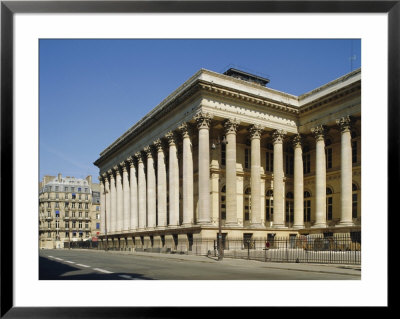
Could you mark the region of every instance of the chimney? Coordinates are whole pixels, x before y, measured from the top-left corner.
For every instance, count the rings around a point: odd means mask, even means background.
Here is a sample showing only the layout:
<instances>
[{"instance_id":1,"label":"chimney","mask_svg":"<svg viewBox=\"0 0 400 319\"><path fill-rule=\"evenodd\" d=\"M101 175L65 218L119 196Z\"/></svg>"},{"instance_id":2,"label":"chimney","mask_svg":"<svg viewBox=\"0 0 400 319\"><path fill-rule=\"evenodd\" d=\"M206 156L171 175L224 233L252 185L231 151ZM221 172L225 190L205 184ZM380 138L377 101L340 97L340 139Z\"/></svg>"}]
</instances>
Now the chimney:
<instances>
[{"instance_id":1,"label":"chimney","mask_svg":"<svg viewBox=\"0 0 400 319\"><path fill-rule=\"evenodd\" d=\"M89 174L86 178L86 179L91 187L92 184L92 176L90 175Z\"/></svg>"},{"instance_id":2,"label":"chimney","mask_svg":"<svg viewBox=\"0 0 400 319\"><path fill-rule=\"evenodd\" d=\"M58 173L58 181L61 182L62 176L62 174L60 173Z\"/></svg>"}]
</instances>

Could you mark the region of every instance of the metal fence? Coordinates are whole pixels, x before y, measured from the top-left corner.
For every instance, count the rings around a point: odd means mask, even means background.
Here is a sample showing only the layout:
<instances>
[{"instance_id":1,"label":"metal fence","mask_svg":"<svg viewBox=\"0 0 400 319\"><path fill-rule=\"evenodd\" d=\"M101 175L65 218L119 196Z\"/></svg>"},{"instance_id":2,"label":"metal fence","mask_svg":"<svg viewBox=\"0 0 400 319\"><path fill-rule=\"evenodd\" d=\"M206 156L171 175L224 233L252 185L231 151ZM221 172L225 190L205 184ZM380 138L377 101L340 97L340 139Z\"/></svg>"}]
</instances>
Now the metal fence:
<instances>
[{"instance_id":1,"label":"metal fence","mask_svg":"<svg viewBox=\"0 0 400 319\"><path fill-rule=\"evenodd\" d=\"M283 238L269 237L265 239L231 239L223 238L222 243L224 258L233 258L255 260L271 262L306 263L343 264L361 264L361 233L357 232L349 234L300 235ZM214 239L195 239L191 238L191 240L180 242L177 240L166 240L160 246L156 246L151 240L135 241L132 246L115 246L109 245L108 250L134 251L143 252L199 255L217 257L219 251L218 240ZM100 244L98 249L105 249L104 245ZM93 248L91 247L78 247L75 248Z\"/></svg>"},{"instance_id":2,"label":"metal fence","mask_svg":"<svg viewBox=\"0 0 400 319\"><path fill-rule=\"evenodd\" d=\"M93 249L97 249L99 245L98 246L98 242L87 240L89 241L78 241L64 242L64 247L65 249L74 248L78 248Z\"/></svg>"},{"instance_id":3,"label":"metal fence","mask_svg":"<svg viewBox=\"0 0 400 319\"><path fill-rule=\"evenodd\" d=\"M223 254L225 258L234 258L274 262L311 263L340 264L361 264L361 241L359 237L343 236L332 237L300 236L288 238L277 238L261 240L225 240L222 245L223 247ZM176 249L176 253L181 253L201 255L206 249L208 255L214 256L218 256L218 240L211 240L203 239L201 240L194 240L192 246L188 249Z\"/></svg>"}]
</instances>

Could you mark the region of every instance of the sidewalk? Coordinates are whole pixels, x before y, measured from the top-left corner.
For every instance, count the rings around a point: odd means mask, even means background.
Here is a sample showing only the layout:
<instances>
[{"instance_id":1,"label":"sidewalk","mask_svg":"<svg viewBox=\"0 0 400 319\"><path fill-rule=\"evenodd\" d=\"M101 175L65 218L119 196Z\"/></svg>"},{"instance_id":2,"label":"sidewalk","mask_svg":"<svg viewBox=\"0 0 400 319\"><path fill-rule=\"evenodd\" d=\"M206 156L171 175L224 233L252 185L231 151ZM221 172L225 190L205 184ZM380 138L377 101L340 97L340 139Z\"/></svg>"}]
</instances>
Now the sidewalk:
<instances>
[{"instance_id":1,"label":"sidewalk","mask_svg":"<svg viewBox=\"0 0 400 319\"><path fill-rule=\"evenodd\" d=\"M251 267L262 268L281 269L299 271L330 273L356 275L361 275L361 265L335 264L294 263L266 262L253 260L226 258L218 262L218 258L213 256L208 257L204 256L180 254L160 253L126 251L108 251L107 254L116 254L147 257L152 258L177 260L181 260L197 262L216 263L234 265L242 267ZM104 250L95 250L95 252L102 253L106 253Z\"/></svg>"}]
</instances>

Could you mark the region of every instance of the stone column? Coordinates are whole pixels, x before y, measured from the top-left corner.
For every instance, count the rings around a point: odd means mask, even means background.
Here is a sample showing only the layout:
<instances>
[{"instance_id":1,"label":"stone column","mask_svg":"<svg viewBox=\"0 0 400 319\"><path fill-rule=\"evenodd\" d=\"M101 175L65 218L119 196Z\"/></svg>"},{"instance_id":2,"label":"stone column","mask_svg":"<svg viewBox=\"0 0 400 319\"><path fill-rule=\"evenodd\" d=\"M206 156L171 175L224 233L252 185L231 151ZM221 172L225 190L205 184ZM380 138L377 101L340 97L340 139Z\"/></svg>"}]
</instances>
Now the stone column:
<instances>
[{"instance_id":1,"label":"stone column","mask_svg":"<svg viewBox=\"0 0 400 319\"><path fill-rule=\"evenodd\" d=\"M302 138L299 133L293 138L294 156L294 222L293 227L299 229L304 227L304 182L303 169L302 146Z\"/></svg>"},{"instance_id":2,"label":"stone column","mask_svg":"<svg viewBox=\"0 0 400 319\"><path fill-rule=\"evenodd\" d=\"M129 164L125 163L120 164L122 168L123 200L123 231L128 231L130 227L130 190L128 172Z\"/></svg>"},{"instance_id":3,"label":"stone column","mask_svg":"<svg viewBox=\"0 0 400 319\"><path fill-rule=\"evenodd\" d=\"M157 210L158 216L157 227L163 228L167 226L167 181L165 159L164 150L162 141L159 139L154 142L154 144L157 150Z\"/></svg>"},{"instance_id":4,"label":"stone column","mask_svg":"<svg viewBox=\"0 0 400 319\"><path fill-rule=\"evenodd\" d=\"M147 158L147 228L156 228L156 179L154 167L154 161L151 147L149 146L144 148Z\"/></svg>"},{"instance_id":5,"label":"stone column","mask_svg":"<svg viewBox=\"0 0 400 319\"><path fill-rule=\"evenodd\" d=\"M187 123L183 123L179 128L182 135L183 141L183 183L182 187L183 195L183 220L182 224L187 226L193 224L194 217L193 202L193 165L192 148L190 134L190 129Z\"/></svg>"},{"instance_id":6,"label":"stone column","mask_svg":"<svg viewBox=\"0 0 400 319\"><path fill-rule=\"evenodd\" d=\"M340 128L341 132L341 215L340 222L338 226L349 226L353 225L352 216L352 156L351 133L351 127L352 121L350 117L346 116L336 121Z\"/></svg>"},{"instance_id":7,"label":"stone column","mask_svg":"<svg viewBox=\"0 0 400 319\"><path fill-rule=\"evenodd\" d=\"M236 166L236 136L237 126L239 125L239 121L235 119L229 119L224 122L224 125L227 143L226 146L226 168L225 172L226 182L226 226L234 226L238 225L237 210L237 189Z\"/></svg>"},{"instance_id":8,"label":"stone column","mask_svg":"<svg viewBox=\"0 0 400 319\"><path fill-rule=\"evenodd\" d=\"M138 227L138 191L137 182L136 169L133 157L129 157L128 160L128 164L130 172L130 226L130 230L136 230Z\"/></svg>"},{"instance_id":9,"label":"stone column","mask_svg":"<svg viewBox=\"0 0 400 319\"><path fill-rule=\"evenodd\" d=\"M169 146L169 226L179 226L179 167L177 151L177 145L175 133L171 132L167 132L166 136Z\"/></svg>"},{"instance_id":10,"label":"stone column","mask_svg":"<svg viewBox=\"0 0 400 319\"><path fill-rule=\"evenodd\" d=\"M143 230L146 226L146 211L147 207L146 202L146 180L144 162L143 163L144 157L141 152L136 152L135 156L138 160L138 226L139 230Z\"/></svg>"},{"instance_id":11,"label":"stone column","mask_svg":"<svg viewBox=\"0 0 400 319\"><path fill-rule=\"evenodd\" d=\"M110 224L110 229L111 233L115 233L117 228L116 229L117 223L117 206L116 187L114 175L114 170L111 170L110 175L110 195L111 207L110 211L111 215Z\"/></svg>"},{"instance_id":12,"label":"stone column","mask_svg":"<svg viewBox=\"0 0 400 319\"><path fill-rule=\"evenodd\" d=\"M326 227L326 169L325 146L325 139L326 127L322 125L316 127L311 129L311 131L314 135L316 140L316 164L315 185L316 219L315 223L312 227L318 228L322 228Z\"/></svg>"},{"instance_id":13,"label":"stone column","mask_svg":"<svg viewBox=\"0 0 400 319\"><path fill-rule=\"evenodd\" d=\"M251 204L251 227L261 227L262 212L261 205L261 172L260 174L261 166L261 160L260 143L262 128L258 125L251 125L249 128L251 143Z\"/></svg>"},{"instance_id":14,"label":"stone column","mask_svg":"<svg viewBox=\"0 0 400 319\"><path fill-rule=\"evenodd\" d=\"M104 182L105 182L105 222L105 228L107 231L107 233L110 233L111 217L111 208L110 189L110 182L109 184L110 173L106 173L105 176Z\"/></svg>"},{"instance_id":15,"label":"stone column","mask_svg":"<svg viewBox=\"0 0 400 319\"><path fill-rule=\"evenodd\" d=\"M211 120L211 115L201 112L194 117L197 123L197 127L199 131L198 156L198 184L199 188L198 203L198 224L208 224L211 222L210 189L210 155L209 136L209 132Z\"/></svg>"},{"instance_id":16,"label":"stone column","mask_svg":"<svg viewBox=\"0 0 400 319\"><path fill-rule=\"evenodd\" d=\"M117 165L114 168L116 176L116 208L117 212L116 223L116 231L120 233L121 231L122 233L123 223L123 198L122 179L120 169Z\"/></svg>"},{"instance_id":17,"label":"stone column","mask_svg":"<svg viewBox=\"0 0 400 319\"><path fill-rule=\"evenodd\" d=\"M103 176L99 176L100 186L100 232L103 236L105 233L105 189L105 176L101 175Z\"/></svg>"},{"instance_id":18,"label":"stone column","mask_svg":"<svg viewBox=\"0 0 400 319\"><path fill-rule=\"evenodd\" d=\"M285 214L284 209L285 200L284 187L284 181L283 158L283 140L286 134L286 132L282 130L275 130L273 133L274 157L273 180L274 207L273 222L273 227L278 228L284 228L285 226L284 218Z\"/></svg>"}]
</instances>

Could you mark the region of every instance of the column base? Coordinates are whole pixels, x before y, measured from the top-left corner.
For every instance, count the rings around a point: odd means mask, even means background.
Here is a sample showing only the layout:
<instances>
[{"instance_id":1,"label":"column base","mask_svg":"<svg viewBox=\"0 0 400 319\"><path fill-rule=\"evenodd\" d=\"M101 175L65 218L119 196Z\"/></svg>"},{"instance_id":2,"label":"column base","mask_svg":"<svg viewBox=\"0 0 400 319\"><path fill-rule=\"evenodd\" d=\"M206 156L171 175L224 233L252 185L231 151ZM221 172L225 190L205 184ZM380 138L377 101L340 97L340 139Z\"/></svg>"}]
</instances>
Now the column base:
<instances>
[{"instance_id":1,"label":"column base","mask_svg":"<svg viewBox=\"0 0 400 319\"><path fill-rule=\"evenodd\" d=\"M334 226L336 227L350 227L355 226L353 222L338 222L340 223Z\"/></svg>"},{"instance_id":2,"label":"column base","mask_svg":"<svg viewBox=\"0 0 400 319\"><path fill-rule=\"evenodd\" d=\"M265 228L265 226L261 223L252 223L251 225L250 223L250 228L261 229Z\"/></svg>"},{"instance_id":3,"label":"column base","mask_svg":"<svg viewBox=\"0 0 400 319\"><path fill-rule=\"evenodd\" d=\"M286 225L282 224L273 224L272 228L277 229L287 229L288 227Z\"/></svg>"},{"instance_id":4,"label":"column base","mask_svg":"<svg viewBox=\"0 0 400 319\"><path fill-rule=\"evenodd\" d=\"M198 219L197 224L202 225L209 225L213 224L211 222L211 220L199 220Z\"/></svg>"},{"instance_id":5,"label":"column base","mask_svg":"<svg viewBox=\"0 0 400 319\"><path fill-rule=\"evenodd\" d=\"M292 227L295 229L302 229L306 227L303 225L293 225Z\"/></svg>"},{"instance_id":6,"label":"column base","mask_svg":"<svg viewBox=\"0 0 400 319\"><path fill-rule=\"evenodd\" d=\"M312 226L310 227L312 228L327 228L327 225L325 224L316 224Z\"/></svg>"}]
</instances>

